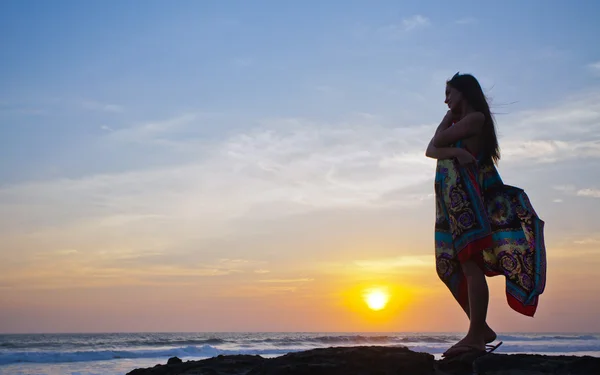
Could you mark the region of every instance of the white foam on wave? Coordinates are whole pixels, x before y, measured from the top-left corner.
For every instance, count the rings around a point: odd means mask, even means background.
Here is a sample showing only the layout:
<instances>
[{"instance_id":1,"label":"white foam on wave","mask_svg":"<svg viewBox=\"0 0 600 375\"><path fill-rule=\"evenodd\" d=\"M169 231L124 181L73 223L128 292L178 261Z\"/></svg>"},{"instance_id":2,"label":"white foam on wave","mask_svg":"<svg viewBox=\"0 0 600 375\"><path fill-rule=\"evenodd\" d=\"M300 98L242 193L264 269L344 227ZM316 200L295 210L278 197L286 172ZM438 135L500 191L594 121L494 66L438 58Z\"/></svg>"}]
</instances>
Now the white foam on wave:
<instances>
[{"instance_id":1,"label":"white foam on wave","mask_svg":"<svg viewBox=\"0 0 600 375\"><path fill-rule=\"evenodd\" d=\"M248 354L252 355L271 354L284 354L291 351L288 349L264 349L230 350L220 349L210 345L205 345L201 346L191 346L163 349L127 350L71 351L64 352L56 351L14 352L0 353L0 365L19 363L50 363L73 362L98 361L120 359L154 358L171 357L176 356L182 358L190 357L207 358L219 355Z\"/></svg>"},{"instance_id":2,"label":"white foam on wave","mask_svg":"<svg viewBox=\"0 0 600 375\"><path fill-rule=\"evenodd\" d=\"M0 367L13 364L50 364L159 358L164 359L175 356L184 359L213 357L219 355L249 354L271 357L308 349L336 346L376 345L383 346L405 346L415 351L439 354L446 350L450 344L456 342L461 336L457 334L413 334L409 333L365 334L339 334L317 333L313 334L289 333L222 334L142 334L56 335L0 336ZM600 335L586 334L501 334L498 339L504 342L499 352L524 353L567 353L577 355L581 353L600 353Z\"/></svg>"},{"instance_id":3,"label":"white foam on wave","mask_svg":"<svg viewBox=\"0 0 600 375\"><path fill-rule=\"evenodd\" d=\"M5 365L19 363L60 363L115 360L120 359L167 358L175 356L183 359L190 358L208 358L220 355L235 355L239 354L273 356L320 347L335 346L351 346L352 344L342 345L304 346L281 348L274 347L226 349L208 345L154 349L120 350L60 351L12 352L0 353L0 365ZM597 342L576 344L572 343L554 343L548 342L543 345L524 345L517 342L513 343L505 341L501 348L503 352L522 353L557 353L600 352L600 340ZM437 354L441 353L447 349L447 345L440 343L412 343L403 345L415 351ZM401 346L399 345L384 345L388 346Z\"/></svg>"}]
</instances>

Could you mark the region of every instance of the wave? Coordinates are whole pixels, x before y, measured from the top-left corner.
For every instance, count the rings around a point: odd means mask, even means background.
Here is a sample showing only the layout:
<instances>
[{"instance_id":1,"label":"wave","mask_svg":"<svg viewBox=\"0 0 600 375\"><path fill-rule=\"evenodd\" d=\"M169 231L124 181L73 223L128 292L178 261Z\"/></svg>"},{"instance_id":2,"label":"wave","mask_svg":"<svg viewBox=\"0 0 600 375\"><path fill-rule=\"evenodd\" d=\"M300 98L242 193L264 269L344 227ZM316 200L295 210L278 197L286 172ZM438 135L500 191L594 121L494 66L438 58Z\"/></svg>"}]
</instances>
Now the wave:
<instances>
[{"instance_id":1,"label":"wave","mask_svg":"<svg viewBox=\"0 0 600 375\"><path fill-rule=\"evenodd\" d=\"M212 338L159 338L116 340L105 339L101 340L96 340L92 343L81 340L53 341L16 341L0 342L0 349L50 349L54 348L69 349L78 349L84 346L92 346L97 349L111 349L117 347L145 347L178 346L217 345L227 344L252 345L268 344L278 346L288 346L312 344L386 344L419 342L432 343L449 343L458 339L458 337L418 336L409 336L399 337L382 335L382 336L346 335L332 336L300 336L296 335L261 339L246 339L240 338L234 339Z\"/></svg>"},{"instance_id":2,"label":"wave","mask_svg":"<svg viewBox=\"0 0 600 375\"><path fill-rule=\"evenodd\" d=\"M283 348L272 348L223 349L208 345L200 346L185 346L172 348L154 349L122 350L63 351L9 352L0 353L0 365L6 365L18 363L54 363L100 361L123 359L156 358L167 358L175 356L184 359L195 359L208 358L220 355L236 355L240 354L251 355L276 356L319 347L317 346L303 346ZM502 347L504 352L517 353L566 353L589 352L600 352L600 343L584 345L562 344L532 346L506 343ZM405 346L415 351L426 352L434 354L442 352L447 349L447 345L434 344L430 345L421 342L414 345L381 345L385 346ZM355 343L347 342L345 346L350 346Z\"/></svg>"},{"instance_id":3,"label":"wave","mask_svg":"<svg viewBox=\"0 0 600 375\"><path fill-rule=\"evenodd\" d=\"M385 335L379 336L347 335L342 335L338 336L321 336L311 337L293 336L276 338L258 339L249 340L244 342L254 343L258 344L265 343L276 345L292 345L312 343L337 344L384 344L407 343L419 342L424 343L448 343L458 339L451 336L389 336Z\"/></svg>"},{"instance_id":4,"label":"wave","mask_svg":"<svg viewBox=\"0 0 600 375\"><path fill-rule=\"evenodd\" d=\"M350 335L305 337L301 336L290 336L274 338L244 340L244 342L260 344L261 343L267 343L277 345L289 345L311 343L326 343L324 344L349 343L359 344L368 343L380 344L411 343L453 343L463 337L460 335L445 334L447 335L405 335L391 336L387 335L377 336ZM547 335L540 336L530 335L499 335L497 339L505 341L531 341L533 342L550 341L554 342L563 340L574 341L587 341L600 340L600 336L588 335L557 335L553 336Z\"/></svg>"},{"instance_id":5,"label":"wave","mask_svg":"<svg viewBox=\"0 0 600 375\"><path fill-rule=\"evenodd\" d=\"M408 333L376 334L349 333L345 334L325 333L298 333L178 334L84 334L62 335L0 335L0 365L19 363L48 363L102 361L120 359L153 358L165 358L176 356L183 358L205 358L221 355L243 354L273 356L314 348L336 346L405 346L417 351L428 352L434 354L443 352L448 346L461 338L461 334L412 334ZM559 353L600 352L600 334L525 334L500 334L498 339L503 341L502 351L518 353Z\"/></svg>"},{"instance_id":6,"label":"wave","mask_svg":"<svg viewBox=\"0 0 600 375\"><path fill-rule=\"evenodd\" d=\"M120 340L116 341L112 340L99 340L92 345L97 348L115 347L116 346L124 347L147 346L189 346L209 344L215 345L228 343L228 340L217 338L210 338L206 339L140 339ZM83 345L90 346L90 342L82 342L74 340L72 341L37 342L0 342L0 349L5 348L9 349L42 348L68 348L70 347L77 348Z\"/></svg>"},{"instance_id":7,"label":"wave","mask_svg":"<svg viewBox=\"0 0 600 375\"><path fill-rule=\"evenodd\" d=\"M56 351L20 352L16 352L0 353L0 365L4 365L18 363L54 363L98 361L120 359L155 358L171 357L176 356L182 358L188 357L201 358L207 358L222 355L234 355L238 354L257 355L278 355L288 353L292 351L288 349L261 349L239 350L231 350L219 349L210 345L204 345L200 346L189 346L165 349L133 350L98 350L66 352ZM296 350L305 350L300 348Z\"/></svg>"},{"instance_id":8,"label":"wave","mask_svg":"<svg viewBox=\"0 0 600 375\"><path fill-rule=\"evenodd\" d=\"M545 341L568 340L579 340L583 341L590 340L600 340L599 336L589 335L561 335L551 336L547 335L539 336L524 336L502 335L497 336L500 340L511 341Z\"/></svg>"},{"instance_id":9,"label":"wave","mask_svg":"<svg viewBox=\"0 0 600 375\"><path fill-rule=\"evenodd\" d=\"M356 344L433 343L452 343L463 337L459 334L384 334L380 335L342 334L323 334L319 335L295 333L289 334L258 334L216 334L211 336L199 334L99 334L47 335L0 335L0 350L7 349L79 349L87 347L98 349L106 349L140 347L161 347L215 345L230 344L234 345L267 344L280 346L306 344L339 344L352 343ZM533 342L550 341L587 341L600 340L600 335L554 334L520 334L500 334L498 339L505 341L529 341Z\"/></svg>"}]
</instances>

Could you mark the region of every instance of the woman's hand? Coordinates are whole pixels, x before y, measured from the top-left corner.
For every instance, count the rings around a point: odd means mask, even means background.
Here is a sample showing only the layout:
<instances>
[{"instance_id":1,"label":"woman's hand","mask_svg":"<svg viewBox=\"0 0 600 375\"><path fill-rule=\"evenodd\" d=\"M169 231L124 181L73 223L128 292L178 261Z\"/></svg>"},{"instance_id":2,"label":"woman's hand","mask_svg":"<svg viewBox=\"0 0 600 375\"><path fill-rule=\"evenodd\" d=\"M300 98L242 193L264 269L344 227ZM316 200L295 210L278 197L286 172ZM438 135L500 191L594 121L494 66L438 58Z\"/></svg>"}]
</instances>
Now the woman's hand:
<instances>
[{"instance_id":1,"label":"woman's hand","mask_svg":"<svg viewBox=\"0 0 600 375\"><path fill-rule=\"evenodd\" d=\"M459 114L453 112L452 110L448 110L443 120L443 122L444 122L451 125L459 120L460 116Z\"/></svg>"},{"instance_id":2,"label":"woman's hand","mask_svg":"<svg viewBox=\"0 0 600 375\"><path fill-rule=\"evenodd\" d=\"M477 162L476 158L469 152L467 150L461 149L457 149L457 151L456 158L460 166L467 166L473 164Z\"/></svg>"}]
</instances>

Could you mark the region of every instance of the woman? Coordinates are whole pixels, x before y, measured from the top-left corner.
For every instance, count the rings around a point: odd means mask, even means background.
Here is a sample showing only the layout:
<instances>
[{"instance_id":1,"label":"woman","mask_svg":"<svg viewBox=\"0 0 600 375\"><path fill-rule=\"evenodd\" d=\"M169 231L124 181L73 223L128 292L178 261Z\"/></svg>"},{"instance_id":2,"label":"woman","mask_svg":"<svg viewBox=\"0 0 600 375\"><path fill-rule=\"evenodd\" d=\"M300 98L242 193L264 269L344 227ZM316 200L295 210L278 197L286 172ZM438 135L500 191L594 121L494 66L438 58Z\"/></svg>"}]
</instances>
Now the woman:
<instances>
[{"instance_id":1,"label":"woman","mask_svg":"<svg viewBox=\"0 0 600 375\"><path fill-rule=\"evenodd\" d=\"M443 354L446 358L471 354L485 354L486 345L496 339L496 334L486 322L489 293L485 276L505 275L506 279L506 294L509 306L523 315L533 316L536 310L539 296L544 290L546 274L546 261L543 234L544 223L536 214L523 190L512 186L504 185L495 167L500 158L499 147L494 124L486 98L476 78L471 75L458 73L447 82L445 102L449 109L428 146L425 156L438 159L435 180L436 208L435 239L437 273L470 319L469 330L465 337ZM498 346L487 345L493 350Z\"/></svg>"}]
</instances>

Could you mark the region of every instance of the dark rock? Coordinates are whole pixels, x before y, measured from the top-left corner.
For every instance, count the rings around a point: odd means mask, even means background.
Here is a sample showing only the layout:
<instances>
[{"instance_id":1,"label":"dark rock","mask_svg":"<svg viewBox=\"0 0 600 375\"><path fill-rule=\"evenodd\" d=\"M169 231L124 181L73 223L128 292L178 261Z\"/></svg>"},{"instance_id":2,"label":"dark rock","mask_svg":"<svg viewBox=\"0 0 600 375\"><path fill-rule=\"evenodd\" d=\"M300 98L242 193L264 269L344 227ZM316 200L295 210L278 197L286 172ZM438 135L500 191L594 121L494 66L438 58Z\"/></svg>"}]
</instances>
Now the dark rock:
<instances>
[{"instance_id":1,"label":"dark rock","mask_svg":"<svg viewBox=\"0 0 600 375\"><path fill-rule=\"evenodd\" d=\"M473 366L474 373L478 375L540 375L544 374L563 375L600 375L600 358L586 356L582 357L568 356L552 356L520 354L510 355L495 354L482 357L474 361Z\"/></svg>"},{"instance_id":2,"label":"dark rock","mask_svg":"<svg viewBox=\"0 0 600 375\"><path fill-rule=\"evenodd\" d=\"M180 358L176 357L172 357L167 361L167 365L179 364L183 362Z\"/></svg>"},{"instance_id":3,"label":"dark rock","mask_svg":"<svg viewBox=\"0 0 600 375\"><path fill-rule=\"evenodd\" d=\"M146 369L135 369L126 375L219 375L223 374L230 375L246 374L261 363L267 360L259 356L243 355L234 355L230 356L220 356L198 361L188 361L177 364L159 366Z\"/></svg>"},{"instance_id":4,"label":"dark rock","mask_svg":"<svg viewBox=\"0 0 600 375\"><path fill-rule=\"evenodd\" d=\"M175 357L170 359L167 365L159 365L152 368L132 370L128 375L305 375L454 375L600 375L600 358L592 357L558 356L527 355L523 354L513 355L490 354L476 358L461 357L450 360L435 361L432 355L425 353L417 353L403 347L363 346L365 347L336 347L310 350L268 359L257 356L244 355L220 356L203 360L183 362Z\"/></svg>"},{"instance_id":5,"label":"dark rock","mask_svg":"<svg viewBox=\"0 0 600 375\"><path fill-rule=\"evenodd\" d=\"M307 374L322 375L351 375L355 374L374 375L429 375L434 373L434 357L430 354L413 352L403 347L396 347L367 346L363 347L342 347L310 350L302 352L292 353L265 361L262 365L249 372L248 375L303 375Z\"/></svg>"}]
</instances>

